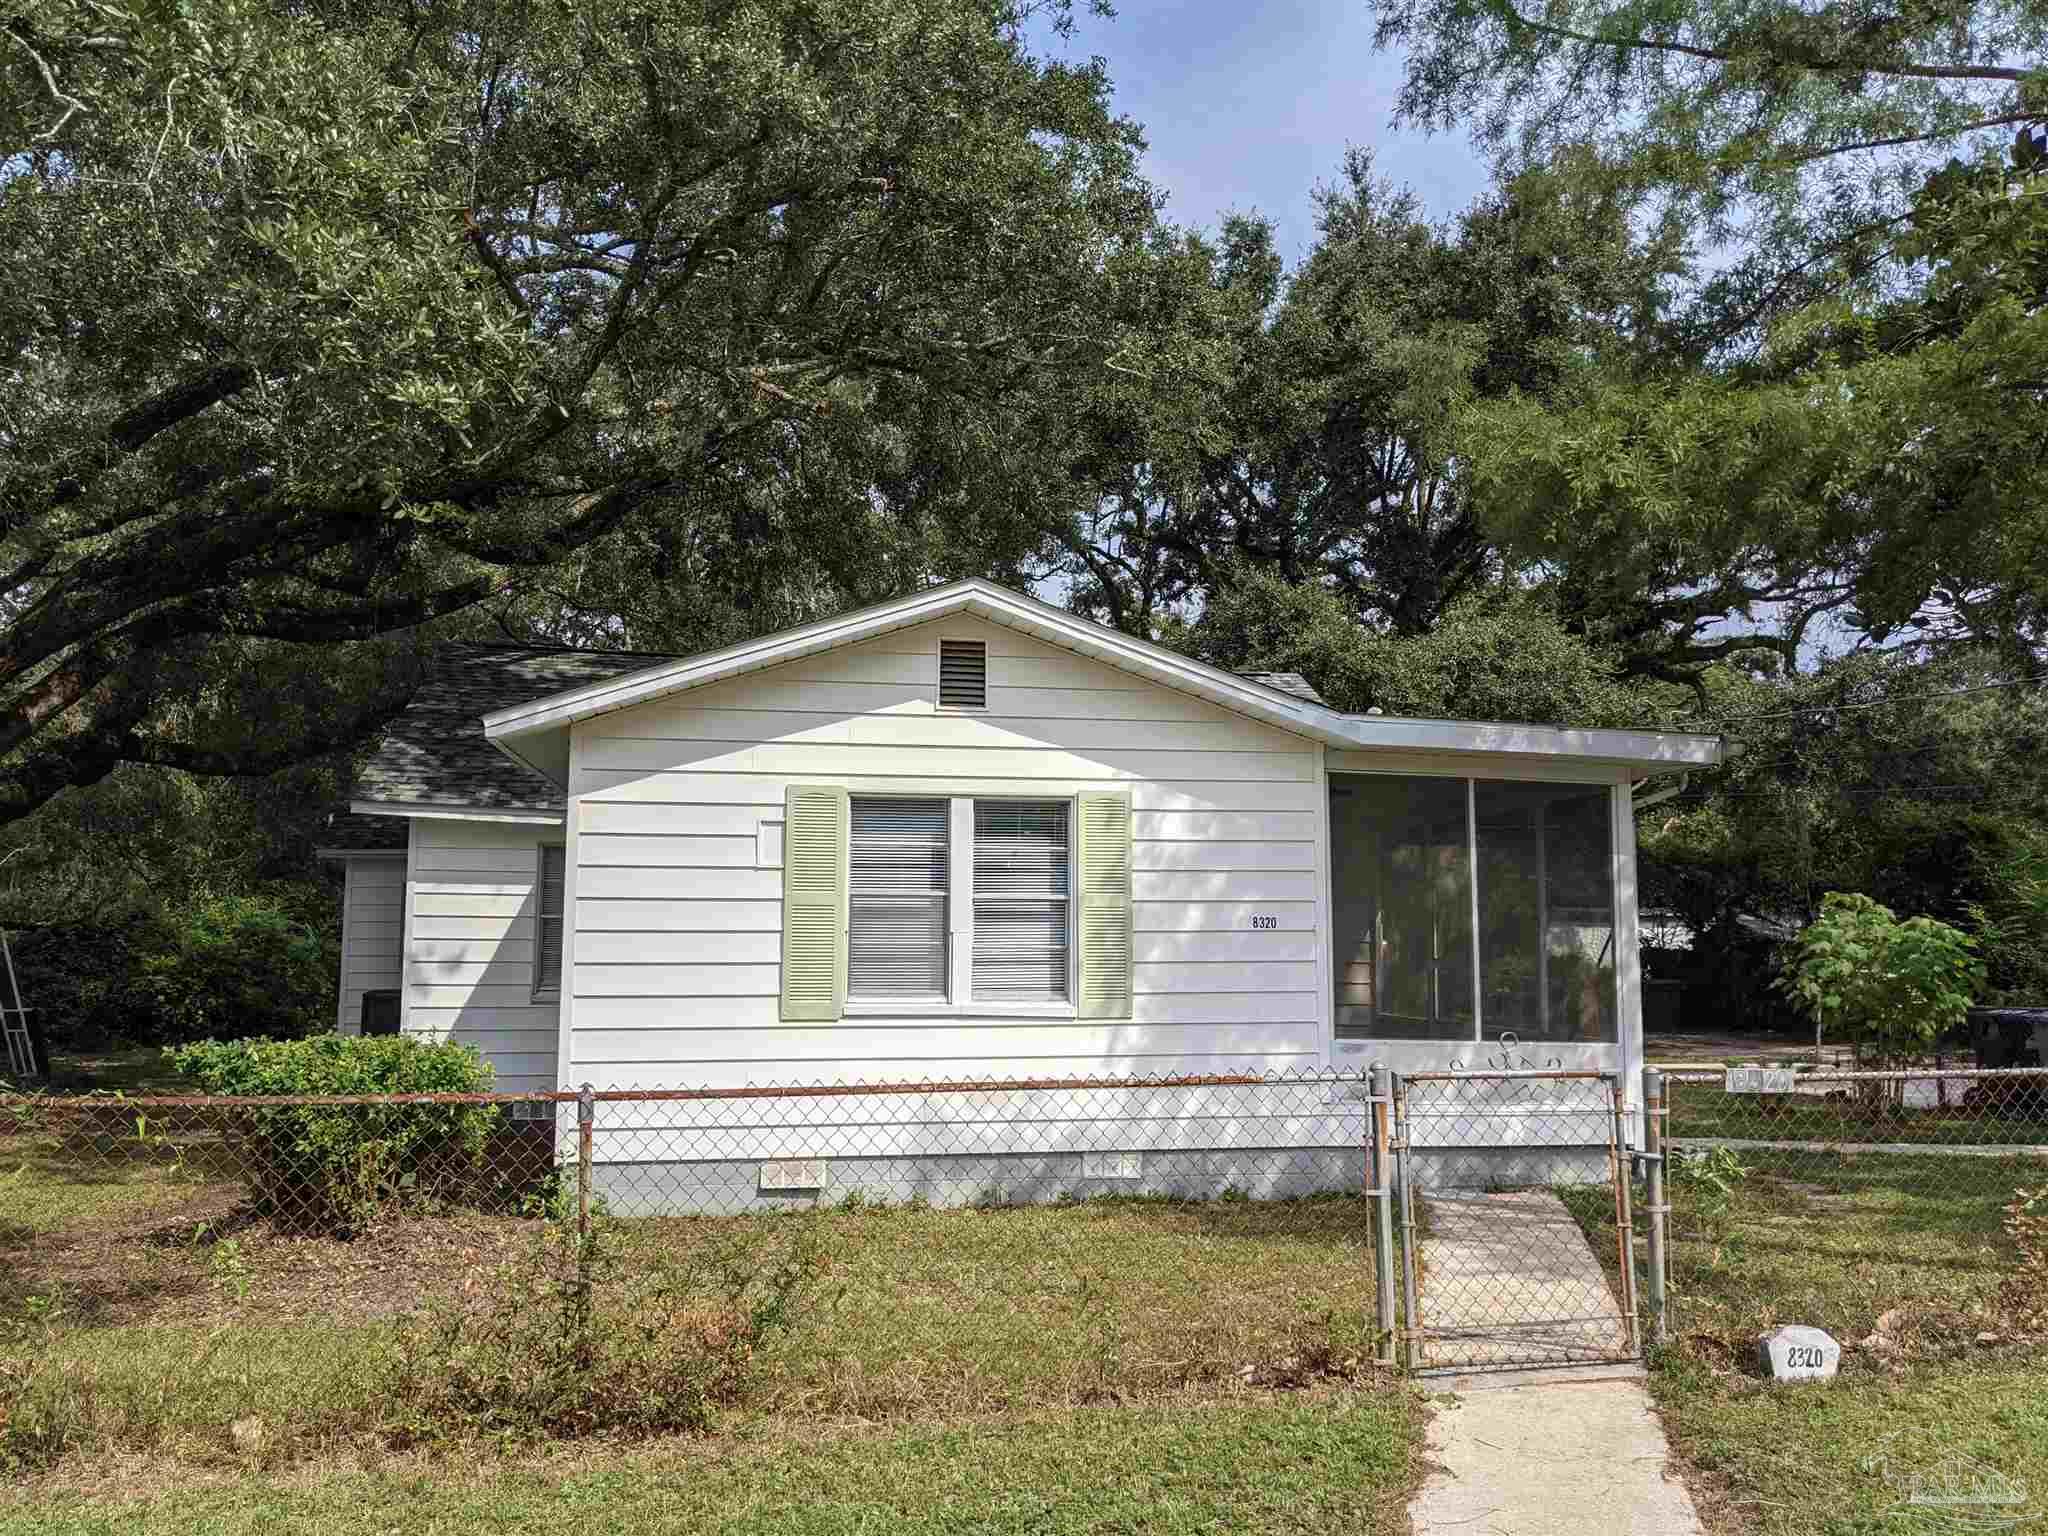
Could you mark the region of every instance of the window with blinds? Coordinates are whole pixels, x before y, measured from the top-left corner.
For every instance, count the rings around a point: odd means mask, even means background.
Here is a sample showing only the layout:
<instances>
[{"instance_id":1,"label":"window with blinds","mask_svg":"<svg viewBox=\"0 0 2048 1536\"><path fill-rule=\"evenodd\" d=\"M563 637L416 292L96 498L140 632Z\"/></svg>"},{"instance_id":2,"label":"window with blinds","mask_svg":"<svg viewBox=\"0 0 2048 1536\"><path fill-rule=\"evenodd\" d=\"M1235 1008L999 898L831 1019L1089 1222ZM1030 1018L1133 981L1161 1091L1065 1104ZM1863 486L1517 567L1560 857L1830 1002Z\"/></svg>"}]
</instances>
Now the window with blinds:
<instances>
[{"instance_id":1,"label":"window with blinds","mask_svg":"<svg viewBox=\"0 0 2048 1536\"><path fill-rule=\"evenodd\" d=\"M973 954L972 990L975 999L1048 1002L1065 1001L1069 996L1069 930L1070 866L1069 808L1066 802L977 800L974 805Z\"/></svg>"},{"instance_id":2,"label":"window with blinds","mask_svg":"<svg viewBox=\"0 0 2048 1536\"><path fill-rule=\"evenodd\" d=\"M536 892L536 942L533 991L537 995L557 994L562 981L565 847L559 844L544 844L539 847L538 876Z\"/></svg>"},{"instance_id":3,"label":"window with blinds","mask_svg":"<svg viewBox=\"0 0 2048 1536\"><path fill-rule=\"evenodd\" d=\"M855 796L850 803L847 996L857 998L943 1000L947 993L947 929L949 809L948 800Z\"/></svg>"}]
</instances>

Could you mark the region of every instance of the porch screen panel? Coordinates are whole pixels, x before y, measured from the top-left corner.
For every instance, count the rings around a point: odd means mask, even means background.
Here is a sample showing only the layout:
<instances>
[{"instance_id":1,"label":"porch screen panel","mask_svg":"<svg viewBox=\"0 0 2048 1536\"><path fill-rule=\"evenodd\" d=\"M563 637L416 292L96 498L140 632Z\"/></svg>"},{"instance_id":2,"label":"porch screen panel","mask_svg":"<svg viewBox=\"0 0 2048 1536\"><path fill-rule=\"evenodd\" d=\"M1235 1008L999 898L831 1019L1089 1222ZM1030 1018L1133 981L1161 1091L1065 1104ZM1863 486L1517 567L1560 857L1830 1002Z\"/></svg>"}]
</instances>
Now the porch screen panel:
<instances>
[{"instance_id":1,"label":"porch screen panel","mask_svg":"<svg viewBox=\"0 0 2048 1536\"><path fill-rule=\"evenodd\" d=\"M1336 1032L1339 1038L1468 1040L1474 1038L1471 883L1465 779L1360 774L1331 776L1333 907L1336 966Z\"/></svg>"},{"instance_id":2,"label":"porch screen panel","mask_svg":"<svg viewBox=\"0 0 2048 1536\"><path fill-rule=\"evenodd\" d=\"M1510 1030L1524 1040L1598 1042L1618 1041L1611 793L1607 786L1477 781L1474 786L1480 920L1480 960L1484 1027L1489 1038Z\"/></svg>"},{"instance_id":3,"label":"porch screen panel","mask_svg":"<svg viewBox=\"0 0 2048 1536\"><path fill-rule=\"evenodd\" d=\"M855 796L851 802L848 973L848 997L938 1001L946 996L949 805L946 800Z\"/></svg>"},{"instance_id":4,"label":"porch screen panel","mask_svg":"<svg viewBox=\"0 0 2048 1536\"><path fill-rule=\"evenodd\" d=\"M974 808L974 923L972 994L979 1000L1056 1002L1068 999L1069 955L1068 946L1071 857L1068 802L976 800Z\"/></svg>"}]
</instances>

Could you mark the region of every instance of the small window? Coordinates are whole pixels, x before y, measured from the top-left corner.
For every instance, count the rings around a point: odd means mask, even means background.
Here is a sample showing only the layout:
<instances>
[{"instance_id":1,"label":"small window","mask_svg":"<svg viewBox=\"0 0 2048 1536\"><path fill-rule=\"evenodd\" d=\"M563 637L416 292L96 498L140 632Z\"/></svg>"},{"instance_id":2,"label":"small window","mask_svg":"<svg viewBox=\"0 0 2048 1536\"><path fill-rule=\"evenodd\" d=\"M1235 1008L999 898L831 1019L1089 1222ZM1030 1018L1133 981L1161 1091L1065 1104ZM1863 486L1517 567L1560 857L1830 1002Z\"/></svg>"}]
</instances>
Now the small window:
<instances>
[{"instance_id":1,"label":"small window","mask_svg":"<svg viewBox=\"0 0 2048 1536\"><path fill-rule=\"evenodd\" d=\"M562 844L543 844L539 850L539 874L536 893L536 946L533 990L536 996L558 994L562 975L565 848Z\"/></svg>"},{"instance_id":2,"label":"small window","mask_svg":"<svg viewBox=\"0 0 2048 1536\"><path fill-rule=\"evenodd\" d=\"M941 1001L947 990L947 916L950 812L948 800L856 796L851 801L847 995L853 998Z\"/></svg>"},{"instance_id":3,"label":"small window","mask_svg":"<svg viewBox=\"0 0 2048 1536\"><path fill-rule=\"evenodd\" d=\"M987 705L986 668L986 648L984 642L945 640L940 642L939 706L943 708L982 709Z\"/></svg>"},{"instance_id":4,"label":"small window","mask_svg":"<svg viewBox=\"0 0 2048 1536\"><path fill-rule=\"evenodd\" d=\"M1062 1003L1069 999L1069 807L1065 801L977 801L974 807L974 883L973 994L976 999Z\"/></svg>"}]
</instances>

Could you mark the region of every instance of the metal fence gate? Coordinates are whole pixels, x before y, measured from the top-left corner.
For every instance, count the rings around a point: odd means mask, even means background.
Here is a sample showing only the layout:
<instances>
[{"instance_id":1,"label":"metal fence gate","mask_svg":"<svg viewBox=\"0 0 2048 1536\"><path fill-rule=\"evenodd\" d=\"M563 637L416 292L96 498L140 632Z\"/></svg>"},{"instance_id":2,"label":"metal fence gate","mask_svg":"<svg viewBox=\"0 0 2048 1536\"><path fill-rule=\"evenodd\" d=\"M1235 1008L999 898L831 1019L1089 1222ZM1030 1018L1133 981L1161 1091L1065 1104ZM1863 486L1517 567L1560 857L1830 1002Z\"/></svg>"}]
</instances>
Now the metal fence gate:
<instances>
[{"instance_id":1,"label":"metal fence gate","mask_svg":"<svg viewBox=\"0 0 2048 1536\"><path fill-rule=\"evenodd\" d=\"M1631 1360L1640 1357L1640 1328L1632 1247L1625 1101L1616 1075L1590 1072L1462 1072L1391 1075L1391 1199L1399 1205L1403 1361L1410 1371L1511 1369ZM1613 1252L1597 1251L1586 1230L1615 1225Z\"/></svg>"}]
</instances>

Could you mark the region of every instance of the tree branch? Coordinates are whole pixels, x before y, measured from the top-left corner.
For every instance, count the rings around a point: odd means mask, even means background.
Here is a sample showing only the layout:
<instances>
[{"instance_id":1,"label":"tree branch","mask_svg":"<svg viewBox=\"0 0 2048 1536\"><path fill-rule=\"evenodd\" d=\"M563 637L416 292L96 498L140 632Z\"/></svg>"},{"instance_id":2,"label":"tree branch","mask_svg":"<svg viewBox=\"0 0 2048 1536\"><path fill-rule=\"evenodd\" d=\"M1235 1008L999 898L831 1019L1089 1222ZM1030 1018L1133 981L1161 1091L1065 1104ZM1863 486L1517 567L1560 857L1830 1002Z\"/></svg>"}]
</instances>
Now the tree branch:
<instances>
[{"instance_id":1,"label":"tree branch","mask_svg":"<svg viewBox=\"0 0 2048 1536\"><path fill-rule=\"evenodd\" d=\"M1867 72L1909 78L1999 81L2021 83L2034 72L2010 66L1919 65L1907 60L1806 57L1759 48L1773 57L1817 73ZM1498 9L1509 28L1520 27L1573 42L1626 51L1668 52L1720 63L1735 63L1742 55L1734 51L1639 36L1606 37L1524 17L1508 0L1501 0Z\"/></svg>"}]
</instances>

